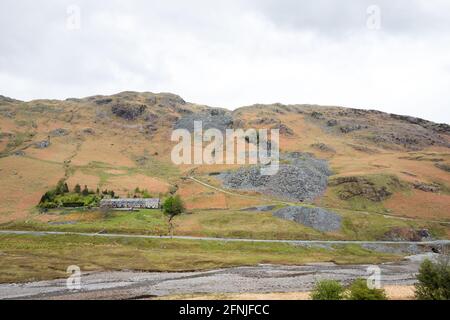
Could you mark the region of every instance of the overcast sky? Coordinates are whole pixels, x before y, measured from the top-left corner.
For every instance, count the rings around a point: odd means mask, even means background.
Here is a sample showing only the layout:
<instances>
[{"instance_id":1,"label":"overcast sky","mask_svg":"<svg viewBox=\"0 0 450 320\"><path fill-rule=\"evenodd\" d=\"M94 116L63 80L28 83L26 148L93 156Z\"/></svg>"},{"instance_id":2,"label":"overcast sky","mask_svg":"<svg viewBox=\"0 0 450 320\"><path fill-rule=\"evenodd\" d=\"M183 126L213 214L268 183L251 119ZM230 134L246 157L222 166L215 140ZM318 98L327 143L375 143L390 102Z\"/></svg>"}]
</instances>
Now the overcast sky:
<instances>
[{"instance_id":1,"label":"overcast sky","mask_svg":"<svg viewBox=\"0 0 450 320\"><path fill-rule=\"evenodd\" d=\"M450 122L450 0L349 0L345 1L325 0L224 0L136 1L101 0L73 1L57 0L0 0L0 94L20 99L83 97L96 94L111 94L126 90L177 93L187 101L233 109L240 106L258 103L306 103L377 109L393 113L413 115L439 122Z\"/></svg>"}]
</instances>

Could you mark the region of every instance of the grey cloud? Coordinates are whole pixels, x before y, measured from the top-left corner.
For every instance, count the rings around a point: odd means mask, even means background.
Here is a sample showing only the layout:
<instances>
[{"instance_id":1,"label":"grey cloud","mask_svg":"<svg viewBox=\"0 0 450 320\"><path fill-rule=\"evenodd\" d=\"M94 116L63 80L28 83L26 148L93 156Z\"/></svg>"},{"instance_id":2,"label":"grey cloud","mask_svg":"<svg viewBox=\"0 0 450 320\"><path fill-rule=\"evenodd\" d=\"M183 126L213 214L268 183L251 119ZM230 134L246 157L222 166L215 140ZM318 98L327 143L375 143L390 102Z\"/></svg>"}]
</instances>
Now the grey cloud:
<instances>
[{"instance_id":1,"label":"grey cloud","mask_svg":"<svg viewBox=\"0 0 450 320\"><path fill-rule=\"evenodd\" d=\"M394 33L403 33L414 35L425 33L435 33L448 32L450 25L450 5L449 1L435 0L369 0L347 1L323 0L307 1L287 0L283 1L261 0L252 0L251 5L278 25L295 29L312 30L326 35L335 36L344 35L357 31L366 30L366 23L368 15L367 10L369 6L376 5L381 9L382 26L383 32Z\"/></svg>"},{"instance_id":2,"label":"grey cloud","mask_svg":"<svg viewBox=\"0 0 450 320\"><path fill-rule=\"evenodd\" d=\"M450 62L450 2L445 0L350 0L346 1L318 0L301 1L291 0L231 0L225 1L189 0L148 1L142 0L1 0L0 5L0 94L20 99L59 98L105 94L128 90L145 91L171 91L190 101L232 108L257 102L339 104L354 107L375 107L389 112L402 113L449 122L450 80L448 69ZM373 4L380 5L382 22L380 33L366 29L367 7ZM66 29L67 7L73 3L81 7L81 29L72 31Z\"/></svg>"}]
</instances>

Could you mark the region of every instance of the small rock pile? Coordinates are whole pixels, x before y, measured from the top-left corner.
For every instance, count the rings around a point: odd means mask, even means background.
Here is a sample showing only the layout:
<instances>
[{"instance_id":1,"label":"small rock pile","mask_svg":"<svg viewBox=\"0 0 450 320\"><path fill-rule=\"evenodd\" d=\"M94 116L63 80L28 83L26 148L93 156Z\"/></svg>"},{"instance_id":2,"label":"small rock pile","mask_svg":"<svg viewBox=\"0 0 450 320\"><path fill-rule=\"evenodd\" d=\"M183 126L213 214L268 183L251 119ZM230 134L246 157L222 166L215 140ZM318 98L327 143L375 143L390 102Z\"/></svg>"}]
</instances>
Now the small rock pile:
<instances>
[{"instance_id":1,"label":"small rock pile","mask_svg":"<svg viewBox=\"0 0 450 320\"><path fill-rule=\"evenodd\" d=\"M314 208L295 206L290 206L281 209L273 213L273 216L287 220L294 221L322 232L329 232L336 231L340 230L342 220L341 216L333 212L328 211L321 208Z\"/></svg>"}]
</instances>

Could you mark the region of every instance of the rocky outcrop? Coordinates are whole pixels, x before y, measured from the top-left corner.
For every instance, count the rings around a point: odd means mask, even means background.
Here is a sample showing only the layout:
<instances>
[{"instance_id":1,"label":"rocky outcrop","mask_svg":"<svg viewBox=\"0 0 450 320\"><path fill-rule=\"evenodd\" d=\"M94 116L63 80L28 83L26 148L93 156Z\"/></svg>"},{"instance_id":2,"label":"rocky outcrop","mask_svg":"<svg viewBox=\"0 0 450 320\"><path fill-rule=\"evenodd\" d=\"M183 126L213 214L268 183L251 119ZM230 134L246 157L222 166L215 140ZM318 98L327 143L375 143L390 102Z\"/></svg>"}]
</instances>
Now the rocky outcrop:
<instances>
[{"instance_id":1,"label":"rocky outcrop","mask_svg":"<svg viewBox=\"0 0 450 320\"><path fill-rule=\"evenodd\" d=\"M143 114L147 107L146 105L137 105L125 103L126 104L116 104L112 106L111 110L113 114L117 116L126 120L134 120Z\"/></svg>"},{"instance_id":2,"label":"rocky outcrop","mask_svg":"<svg viewBox=\"0 0 450 320\"><path fill-rule=\"evenodd\" d=\"M449 164L441 163L435 163L435 166L440 169L447 172L450 172L450 166Z\"/></svg>"},{"instance_id":3,"label":"rocky outcrop","mask_svg":"<svg viewBox=\"0 0 450 320\"><path fill-rule=\"evenodd\" d=\"M336 151L331 147L323 143L315 143L310 145L311 147L324 152L328 152L335 153Z\"/></svg>"},{"instance_id":4,"label":"rocky outcrop","mask_svg":"<svg viewBox=\"0 0 450 320\"><path fill-rule=\"evenodd\" d=\"M102 98L94 101L97 105L103 105L111 103L114 100L110 98Z\"/></svg>"},{"instance_id":5,"label":"rocky outcrop","mask_svg":"<svg viewBox=\"0 0 450 320\"><path fill-rule=\"evenodd\" d=\"M282 122L278 119L266 117L261 117L263 118L258 118L250 121L249 124L252 125L268 125L279 124Z\"/></svg>"},{"instance_id":6,"label":"rocky outcrop","mask_svg":"<svg viewBox=\"0 0 450 320\"><path fill-rule=\"evenodd\" d=\"M355 150L363 153L374 154L379 152L376 150L363 145L359 145L348 143L346 144Z\"/></svg>"},{"instance_id":7,"label":"rocky outcrop","mask_svg":"<svg viewBox=\"0 0 450 320\"><path fill-rule=\"evenodd\" d=\"M50 146L50 141L46 140L41 141L37 142L34 144L35 148L42 149L46 148Z\"/></svg>"},{"instance_id":8,"label":"rocky outcrop","mask_svg":"<svg viewBox=\"0 0 450 320\"><path fill-rule=\"evenodd\" d=\"M394 227L385 233L382 240L395 241L421 241L430 240L431 236L430 232L426 229L415 229L404 227Z\"/></svg>"},{"instance_id":9,"label":"rocky outcrop","mask_svg":"<svg viewBox=\"0 0 450 320\"><path fill-rule=\"evenodd\" d=\"M95 134L95 130L91 128L86 128L82 130L82 133L86 135L93 135Z\"/></svg>"},{"instance_id":10,"label":"rocky outcrop","mask_svg":"<svg viewBox=\"0 0 450 320\"><path fill-rule=\"evenodd\" d=\"M50 136L55 137L65 136L69 134L70 132L69 130L62 128L58 128L49 132Z\"/></svg>"},{"instance_id":11,"label":"rocky outcrop","mask_svg":"<svg viewBox=\"0 0 450 320\"><path fill-rule=\"evenodd\" d=\"M328 127L332 127L337 125L338 123L336 119L331 119L329 120L328 120L326 124L327 124Z\"/></svg>"},{"instance_id":12,"label":"rocky outcrop","mask_svg":"<svg viewBox=\"0 0 450 320\"><path fill-rule=\"evenodd\" d=\"M391 117L395 119L403 121L408 123L415 124L427 129L430 129L437 132L444 133L450 133L450 125L444 123L440 123L440 124L429 121L419 118L408 116L398 115L394 114L390 114Z\"/></svg>"},{"instance_id":13,"label":"rocky outcrop","mask_svg":"<svg viewBox=\"0 0 450 320\"><path fill-rule=\"evenodd\" d=\"M267 205L263 206L258 206L241 209L241 211L247 211L260 212L264 212L271 211L276 208L276 205Z\"/></svg>"},{"instance_id":14,"label":"rocky outcrop","mask_svg":"<svg viewBox=\"0 0 450 320\"><path fill-rule=\"evenodd\" d=\"M294 131L289 127L286 125L281 123L271 128L274 129L278 129L280 134L286 136L292 136L294 135Z\"/></svg>"},{"instance_id":15,"label":"rocky outcrop","mask_svg":"<svg viewBox=\"0 0 450 320\"><path fill-rule=\"evenodd\" d=\"M347 200L359 196L375 202L379 202L388 198L392 193L389 189L402 186L401 185L400 181L395 177L388 176L384 177L383 182L378 182L376 178L353 176L347 177L337 177L330 181L330 186L339 187L337 193L340 199Z\"/></svg>"},{"instance_id":16,"label":"rocky outcrop","mask_svg":"<svg viewBox=\"0 0 450 320\"><path fill-rule=\"evenodd\" d=\"M214 128L219 130L223 132L227 129L233 127L233 119L230 111L219 109L210 109L210 110L184 115L176 122L174 128L177 129L185 129L190 132L194 132L194 121L201 121L203 130Z\"/></svg>"},{"instance_id":17,"label":"rocky outcrop","mask_svg":"<svg viewBox=\"0 0 450 320\"><path fill-rule=\"evenodd\" d=\"M315 111L314 111L309 115L313 118L318 120L320 119L324 119L324 117L323 113Z\"/></svg>"},{"instance_id":18,"label":"rocky outcrop","mask_svg":"<svg viewBox=\"0 0 450 320\"><path fill-rule=\"evenodd\" d=\"M273 213L273 216L287 220L293 221L322 232L331 232L340 230L341 228L342 219L341 216L333 212L325 210L321 208L314 208L295 206L290 206L281 209Z\"/></svg>"},{"instance_id":19,"label":"rocky outcrop","mask_svg":"<svg viewBox=\"0 0 450 320\"><path fill-rule=\"evenodd\" d=\"M428 184L423 182L417 181L412 184L414 188L425 192L429 192L436 193L440 192L441 188L440 185L434 183Z\"/></svg>"},{"instance_id":20,"label":"rocky outcrop","mask_svg":"<svg viewBox=\"0 0 450 320\"><path fill-rule=\"evenodd\" d=\"M346 125L342 126L339 128L342 133L349 133L355 131L360 130L364 128L368 128L358 124L354 125L356 124L352 125Z\"/></svg>"}]
</instances>

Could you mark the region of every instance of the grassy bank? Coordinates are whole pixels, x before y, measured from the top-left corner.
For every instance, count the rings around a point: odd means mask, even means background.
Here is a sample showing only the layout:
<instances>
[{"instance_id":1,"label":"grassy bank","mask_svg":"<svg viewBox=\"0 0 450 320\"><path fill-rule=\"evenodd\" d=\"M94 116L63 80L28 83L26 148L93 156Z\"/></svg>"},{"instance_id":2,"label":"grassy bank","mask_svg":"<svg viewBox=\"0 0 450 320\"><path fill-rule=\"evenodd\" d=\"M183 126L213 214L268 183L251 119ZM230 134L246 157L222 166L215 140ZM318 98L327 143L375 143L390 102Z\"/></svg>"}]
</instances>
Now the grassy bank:
<instances>
[{"instance_id":1,"label":"grassy bank","mask_svg":"<svg viewBox=\"0 0 450 320\"><path fill-rule=\"evenodd\" d=\"M258 239L313 240L383 240L384 235L392 228L426 228L437 238L445 238L449 227L442 226L436 223L430 223L422 221L414 221L385 217L375 214L367 214L341 210L343 221L341 230L333 233L323 233L300 224L274 217L271 212L252 212L229 210L198 210L191 214L185 214L175 218L174 235ZM89 211L57 210L46 216L49 221L43 221L43 216L35 214L31 219L0 225L0 229L81 232L99 232L133 234L167 235L168 231L167 219L160 210L142 210L138 212L111 212Z\"/></svg>"},{"instance_id":2,"label":"grassy bank","mask_svg":"<svg viewBox=\"0 0 450 320\"><path fill-rule=\"evenodd\" d=\"M21 235L0 235L0 283L31 281L67 277L66 270L69 265L77 265L84 271L121 270L162 271L178 271L203 270L236 266L253 265L264 263L296 265L314 262L333 262L341 264L368 263L377 263L400 260L401 256L379 253L364 249L356 245L342 246L330 249L294 246L289 244L233 242L201 241L158 239L140 239L118 238L113 239L72 235L49 235L43 236Z\"/></svg>"}]
</instances>

